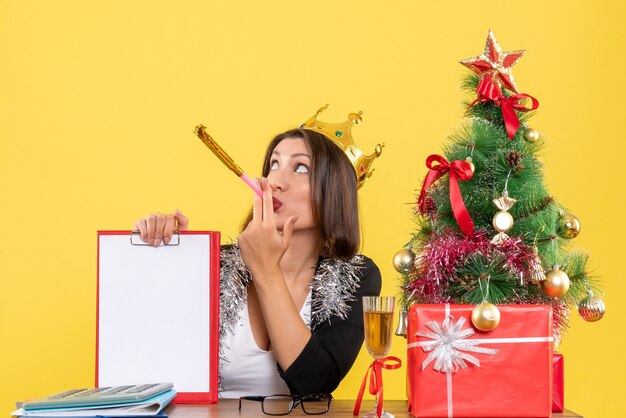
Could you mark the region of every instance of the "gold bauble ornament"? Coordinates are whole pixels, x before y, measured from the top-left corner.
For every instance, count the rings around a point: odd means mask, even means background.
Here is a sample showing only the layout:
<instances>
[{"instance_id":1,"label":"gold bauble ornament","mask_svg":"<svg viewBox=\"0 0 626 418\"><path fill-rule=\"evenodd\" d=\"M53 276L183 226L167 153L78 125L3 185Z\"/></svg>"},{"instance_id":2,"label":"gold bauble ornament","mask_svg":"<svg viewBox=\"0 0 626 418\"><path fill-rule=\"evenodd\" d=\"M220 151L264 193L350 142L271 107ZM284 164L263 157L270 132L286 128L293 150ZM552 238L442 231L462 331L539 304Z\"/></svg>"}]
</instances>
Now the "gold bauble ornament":
<instances>
[{"instance_id":1,"label":"gold bauble ornament","mask_svg":"<svg viewBox=\"0 0 626 418\"><path fill-rule=\"evenodd\" d=\"M588 296L581 301L578 306L578 311L580 316L586 321L591 322L595 322L603 318L606 308L604 303L601 298L593 295L594 292L588 291Z\"/></svg>"},{"instance_id":2,"label":"gold bauble ornament","mask_svg":"<svg viewBox=\"0 0 626 418\"><path fill-rule=\"evenodd\" d=\"M472 310L471 319L472 323L474 327L481 331L491 331L495 329L499 325L500 319L500 312L497 306L487 302L483 302Z\"/></svg>"},{"instance_id":3,"label":"gold bauble ornament","mask_svg":"<svg viewBox=\"0 0 626 418\"><path fill-rule=\"evenodd\" d=\"M472 174L475 172L475 165L473 164L472 157L470 157L468 156L465 160L470 166L470 167Z\"/></svg>"},{"instance_id":4,"label":"gold bauble ornament","mask_svg":"<svg viewBox=\"0 0 626 418\"><path fill-rule=\"evenodd\" d=\"M553 269L546 273L546 279L542 283L544 290L546 294L552 297L559 297L565 294L568 290L570 285L570 281L568 275L563 271L559 269L559 266L553 266Z\"/></svg>"},{"instance_id":5,"label":"gold bauble ornament","mask_svg":"<svg viewBox=\"0 0 626 418\"><path fill-rule=\"evenodd\" d=\"M393 261L393 265L396 270L397 271L402 274L405 274L409 272L413 263L415 259L415 255L410 249L403 248L397 252L394 256Z\"/></svg>"},{"instance_id":6,"label":"gold bauble ornament","mask_svg":"<svg viewBox=\"0 0 626 418\"><path fill-rule=\"evenodd\" d=\"M578 236L580 232L581 228L581 224L579 220L576 216L572 214L565 213L560 216L558 223L558 227L557 231L558 235L562 238L572 239Z\"/></svg>"},{"instance_id":7,"label":"gold bauble ornament","mask_svg":"<svg viewBox=\"0 0 626 418\"><path fill-rule=\"evenodd\" d=\"M539 137L539 132L536 130L528 128L524 133L524 138L527 142L534 143L538 141Z\"/></svg>"}]
</instances>

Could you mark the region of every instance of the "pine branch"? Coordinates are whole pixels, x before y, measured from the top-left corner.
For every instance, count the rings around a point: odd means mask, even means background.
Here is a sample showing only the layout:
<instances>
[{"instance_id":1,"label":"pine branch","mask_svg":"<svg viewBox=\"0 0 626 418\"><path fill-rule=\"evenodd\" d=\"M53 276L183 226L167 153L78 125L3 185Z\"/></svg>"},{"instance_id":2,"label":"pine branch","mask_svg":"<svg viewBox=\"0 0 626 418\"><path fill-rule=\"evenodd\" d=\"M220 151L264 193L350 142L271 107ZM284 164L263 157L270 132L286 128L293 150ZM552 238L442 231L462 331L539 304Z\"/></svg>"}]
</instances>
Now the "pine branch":
<instances>
[{"instance_id":1,"label":"pine branch","mask_svg":"<svg viewBox=\"0 0 626 418\"><path fill-rule=\"evenodd\" d=\"M503 257L497 256L490 260L482 254L472 254L463 265L459 266L456 272L456 278L451 284L450 289L453 297L463 303L478 304L485 300L491 303L498 304L505 303L514 299L515 295L515 280L505 266L505 261Z\"/></svg>"}]
</instances>

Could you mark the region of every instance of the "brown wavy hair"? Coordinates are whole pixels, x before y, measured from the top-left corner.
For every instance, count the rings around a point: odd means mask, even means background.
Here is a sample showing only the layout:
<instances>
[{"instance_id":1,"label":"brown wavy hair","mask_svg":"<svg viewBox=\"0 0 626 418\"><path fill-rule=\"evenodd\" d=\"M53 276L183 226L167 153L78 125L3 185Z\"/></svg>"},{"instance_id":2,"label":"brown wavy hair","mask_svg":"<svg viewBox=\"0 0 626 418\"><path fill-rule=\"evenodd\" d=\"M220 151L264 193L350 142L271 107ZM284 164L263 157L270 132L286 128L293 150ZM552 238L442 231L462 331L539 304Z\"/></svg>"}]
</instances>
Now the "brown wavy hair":
<instances>
[{"instance_id":1,"label":"brown wavy hair","mask_svg":"<svg viewBox=\"0 0 626 418\"><path fill-rule=\"evenodd\" d=\"M273 151L282 140L289 138L301 138L308 144L312 154L311 180L312 202L312 212L315 223L319 226L324 245L322 252L322 256L343 259L348 259L354 256L359 249L360 241L360 233L358 209L356 176L353 167L344 152L323 135L313 131L302 129L293 129L277 135L269 144L265 154L262 172L263 177L268 177L270 169L270 161ZM241 224L241 232L245 229L252 218L252 209Z\"/></svg>"}]
</instances>

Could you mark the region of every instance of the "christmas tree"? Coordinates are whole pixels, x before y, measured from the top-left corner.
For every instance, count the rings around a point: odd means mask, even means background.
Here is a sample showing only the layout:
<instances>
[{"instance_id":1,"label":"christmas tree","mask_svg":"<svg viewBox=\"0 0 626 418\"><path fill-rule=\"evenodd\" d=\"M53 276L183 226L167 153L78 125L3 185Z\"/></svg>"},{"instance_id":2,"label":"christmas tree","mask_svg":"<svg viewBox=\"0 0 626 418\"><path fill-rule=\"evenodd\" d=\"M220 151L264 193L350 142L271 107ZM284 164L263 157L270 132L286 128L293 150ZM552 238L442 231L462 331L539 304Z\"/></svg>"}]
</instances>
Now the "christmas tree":
<instances>
[{"instance_id":1,"label":"christmas tree","mask_svg":"<svg viewBox=\"0 0 626 418\"><path fill-rule=\"evenodd\" d=\"M426 161L428 171L415 207L416 228L409 242L394 256L394 266L402 275L403 303L405 307L415 303L460 303L477 305L475 327L486 331L498 325L490 313L498 309L492 304L548 304L553 307L555 338L558 342L567 325L570 306L577 306L582 317L590 322L600 319L604 313L604 305L598 294L598 289L587 272L588 255L581 251L568 251L570 241L580 233L580 222L562 206L544 184L541 164L537 157L544 144L544 137L526 124L539 103L534 97L519 93L511 69L525 51L501 51L491 30L483 54L460 62L473 71L464 81L463 87L469 94L465 121L444 147L444 156L430 155Z\"/></svg>"}]
</instances>

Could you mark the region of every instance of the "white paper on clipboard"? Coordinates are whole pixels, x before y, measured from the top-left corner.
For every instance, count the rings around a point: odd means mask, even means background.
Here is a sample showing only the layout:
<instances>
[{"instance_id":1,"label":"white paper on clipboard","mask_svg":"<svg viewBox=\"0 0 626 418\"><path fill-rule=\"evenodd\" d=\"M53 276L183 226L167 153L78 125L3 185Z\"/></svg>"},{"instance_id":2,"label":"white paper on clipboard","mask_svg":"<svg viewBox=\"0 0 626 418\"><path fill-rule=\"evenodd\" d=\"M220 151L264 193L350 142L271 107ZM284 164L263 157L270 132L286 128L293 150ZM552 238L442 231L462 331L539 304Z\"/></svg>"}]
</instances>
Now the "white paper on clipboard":
<instances>
[{"instance_id":1,"label":"white paper on clipboard","mask_svg":"<svg viewBox=\"0 0 626 418\"><path fill-rule=\"evenodd\" d=\"M172 382L178 394L174 402L217 402L217 365L219 306L219 233L206 231L182 231L177 245L156 247L131 244L130 231L98 231L98 289L96 386L107 386L163 382Z\"/></svg>"}]
</instances>

